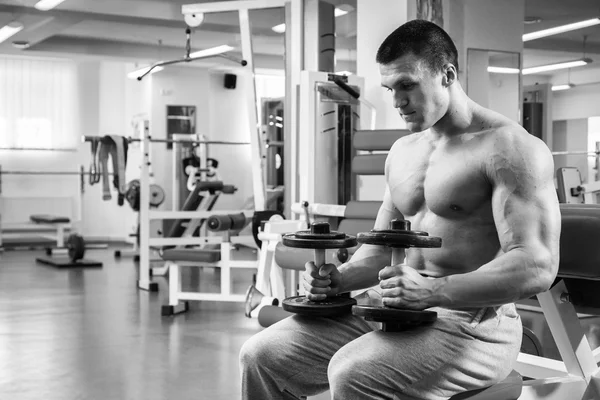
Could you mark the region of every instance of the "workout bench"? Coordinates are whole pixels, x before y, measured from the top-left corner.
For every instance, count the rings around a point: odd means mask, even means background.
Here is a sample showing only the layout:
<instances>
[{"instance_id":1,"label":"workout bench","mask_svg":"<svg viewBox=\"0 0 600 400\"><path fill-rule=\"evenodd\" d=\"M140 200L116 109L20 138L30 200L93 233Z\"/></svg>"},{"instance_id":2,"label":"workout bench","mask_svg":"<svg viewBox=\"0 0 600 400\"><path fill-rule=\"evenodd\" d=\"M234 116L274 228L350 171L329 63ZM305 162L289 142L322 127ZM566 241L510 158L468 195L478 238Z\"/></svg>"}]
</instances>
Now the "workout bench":
<instances>
[{"instance_id":1,"label":"workout bench","mask_svg":"<svg viewBox=\"0 0 600 400\"><path fill-rule=\"evenodd\" d=\"M238 259L239 254L235 253L234 244L250 244L245 238L232 236L231 232L243 229L252 219L242 213L237 214L217 215L209 217L206 224L209 230L223 233L223 240L219 243L217 248L177 248L164 250L161 255L164 260L169 262L169 296L168 305L163 305L161 315L172 315L188 311L188 300L197 300L241 302L245 302L245 294L232 294L231 281L231 269L236 268L257 268L257 260L250 260ZM188 292L182 291L181 270L182 266L195 267L215 267L220 269L220 293Z\"/></svg>"},{"instance_id":2,"label":"workout bench","mask_svg":"<svg viewBox=\"0 0 600 400\"><path fill-rule=\"evenodd\" d=\"M54 234L50 235L41 235L44 237L52 240L56 242L56 248L64 248L64 236L66 231L70 230L70 219L67 217L57 216L45 214L35 214L30 216L30 220L35 224L41 225L45 226L50 227L56 230Z\"/></svg>"}]
</instances>

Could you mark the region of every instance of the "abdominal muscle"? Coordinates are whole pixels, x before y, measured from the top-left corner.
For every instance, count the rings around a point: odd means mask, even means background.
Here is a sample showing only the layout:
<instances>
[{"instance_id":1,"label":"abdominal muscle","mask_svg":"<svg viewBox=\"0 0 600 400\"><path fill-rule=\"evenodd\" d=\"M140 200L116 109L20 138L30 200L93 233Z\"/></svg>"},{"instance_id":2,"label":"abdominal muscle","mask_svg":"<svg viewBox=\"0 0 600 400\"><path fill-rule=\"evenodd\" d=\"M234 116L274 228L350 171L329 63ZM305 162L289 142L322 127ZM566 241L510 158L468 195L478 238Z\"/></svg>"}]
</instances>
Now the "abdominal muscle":
<instances>
[{"instance_id":1,"label":"abdominal muscle","mask_svg":"<svg viewBox=\"0 0 600 400\"><path fill-rule=\"evenodd\" d=\"M431 236L441 237L442 241L442 248L409 248L406 254L406 263L423 274L432 277L439 277L470 272L489 262L501 254L501 250L495 225L493 220L482 220L481 216L473 216L461 218L449 218L441 217L430 210L425 210L413 216L404 216L407 220L411 221L411 230L427 232Z\"/></svg>"}]
</instances>

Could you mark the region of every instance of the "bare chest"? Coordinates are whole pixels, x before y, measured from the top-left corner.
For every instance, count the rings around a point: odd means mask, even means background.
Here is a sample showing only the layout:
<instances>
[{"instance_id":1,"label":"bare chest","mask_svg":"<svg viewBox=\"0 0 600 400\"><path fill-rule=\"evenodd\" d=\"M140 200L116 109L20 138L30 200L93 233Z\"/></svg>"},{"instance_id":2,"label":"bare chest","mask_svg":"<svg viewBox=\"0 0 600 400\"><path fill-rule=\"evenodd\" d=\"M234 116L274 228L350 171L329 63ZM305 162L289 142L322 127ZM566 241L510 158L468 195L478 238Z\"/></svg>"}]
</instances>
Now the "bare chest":
<instances>
[{"instance_id":1,"label":"bare chest","mask_svg":"<svg viewBox=\"0 0 600 400\"><path fill-rule=\"evenodd\" d=\"M393 155L389 161L388 172L388 184L393 201L400 212L407 217L416 215L426 210L443 217L456 217L460 215L470 215L477 211L490 202L491 188L483 172L483 161L474 149L467 147L455 146L451 147L441 146L434 148L427 146L415 146Z\"/></svg>"}]
</instances>

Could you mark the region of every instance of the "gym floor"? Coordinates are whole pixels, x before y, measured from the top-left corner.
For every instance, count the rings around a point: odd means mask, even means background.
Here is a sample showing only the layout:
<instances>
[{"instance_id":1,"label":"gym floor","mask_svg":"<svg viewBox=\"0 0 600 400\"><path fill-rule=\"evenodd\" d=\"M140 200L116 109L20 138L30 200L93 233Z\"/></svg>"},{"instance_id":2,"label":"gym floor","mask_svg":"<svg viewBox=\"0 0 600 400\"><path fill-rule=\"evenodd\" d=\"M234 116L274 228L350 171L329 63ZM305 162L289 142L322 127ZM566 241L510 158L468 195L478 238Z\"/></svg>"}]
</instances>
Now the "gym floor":
<instances>
[{"instance_id":1,"label":"gym floor","mask_svg":"<svg viewBox=\"0 0 600 400\"><path fill-rule=\"evenodd\" d=\"M104 268L61 270L35 263L35 257L43 255L43 251L7 251L0 254L0 399L21 400L164 400L235 399L240 397L238 362L239 349L245 340L261 329L256 320L244 317L242 303L191 302L188 313L170 317L160 317L160 307L166 302L167 280L157 276L160 287L159 293L150 293L136 289L137 269L130 257L115 261L111 250L91 250L86 253L86 257L104 262ZM212 268L184 268L184 289L207 290L218 287L218 276ZM532 328L542 341L546 356L558 359L558 353L541 314L522 311L524 325ZM582 319L588 338L595 347L600 343L599 317ZM251 279L251 271L234 275L233 287L236 292L244 293ZM325 393L310 400L325 400L329 396Z\"/></svg>"}]
</instances>

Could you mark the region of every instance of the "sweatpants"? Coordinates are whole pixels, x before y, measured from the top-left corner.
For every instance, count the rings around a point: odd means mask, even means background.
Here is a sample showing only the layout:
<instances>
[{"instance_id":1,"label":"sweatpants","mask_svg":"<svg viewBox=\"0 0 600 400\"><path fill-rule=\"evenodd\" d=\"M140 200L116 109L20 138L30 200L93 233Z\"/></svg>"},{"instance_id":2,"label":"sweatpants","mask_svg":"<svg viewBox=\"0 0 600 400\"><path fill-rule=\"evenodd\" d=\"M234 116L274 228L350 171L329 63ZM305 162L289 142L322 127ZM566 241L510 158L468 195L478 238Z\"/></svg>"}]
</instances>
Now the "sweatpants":
<instances>
[{"instance_id":1,"label":"sweatpants","mask_svg":"<svg viewBox=\"0 0 600 400\"><path fill-rule=\"evenodd\" d=\"M504 379L510 373L519 353L522 337L522 325L514 303L496 307L461 309L429 308L439 314L435 322L402 332L384 332L379 330L380 324L366 321L362 318L351 315L333 318L318 318L294 315L276 323L253 336L243 346L240 353L240 364L242 383L242 399L253 400L298 399L330 390L331 398L335 400L371 399L418 400L435 400L446 399L458 393L490 386Z\"/></svg>"}]
</instances>

